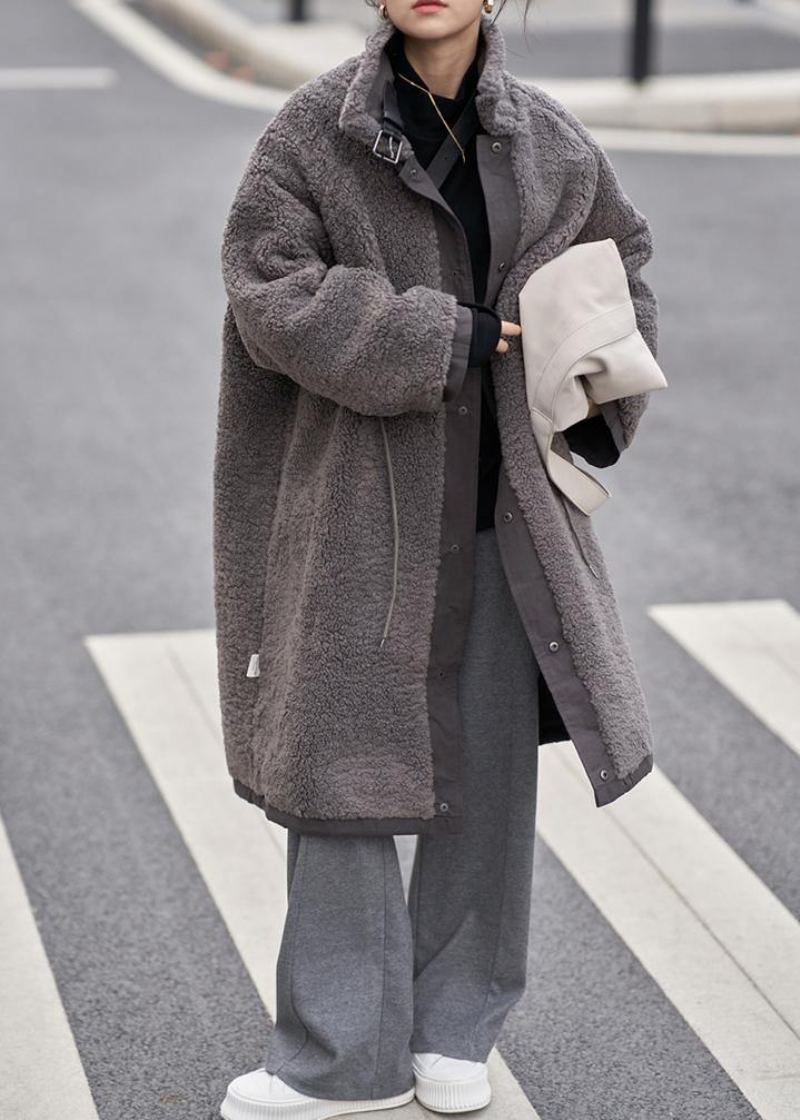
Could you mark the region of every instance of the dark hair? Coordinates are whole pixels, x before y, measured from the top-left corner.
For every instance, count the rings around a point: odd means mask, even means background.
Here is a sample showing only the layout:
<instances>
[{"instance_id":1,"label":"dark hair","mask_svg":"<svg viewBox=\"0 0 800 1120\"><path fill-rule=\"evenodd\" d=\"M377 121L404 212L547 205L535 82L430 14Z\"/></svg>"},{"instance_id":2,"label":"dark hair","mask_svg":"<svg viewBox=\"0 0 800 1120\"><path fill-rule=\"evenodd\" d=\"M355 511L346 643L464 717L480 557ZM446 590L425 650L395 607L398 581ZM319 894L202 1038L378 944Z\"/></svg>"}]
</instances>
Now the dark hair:
<instances>
[{"instance_id":1,"label":"dark hair","mask_svg":"<svg viewBox=\"0 0 800 1120\"><path fill-rule=\"evenodd\" d=\"M492 11L492 16L496 18L504 8L508 0L496 0L496 9ZM527 18L529 10L534 0L524 0L524 14L523 23L526 28L527 23ZM365 0L367 5L377 10L379 6L380 0Z\"/></svg>"}]
</instances>

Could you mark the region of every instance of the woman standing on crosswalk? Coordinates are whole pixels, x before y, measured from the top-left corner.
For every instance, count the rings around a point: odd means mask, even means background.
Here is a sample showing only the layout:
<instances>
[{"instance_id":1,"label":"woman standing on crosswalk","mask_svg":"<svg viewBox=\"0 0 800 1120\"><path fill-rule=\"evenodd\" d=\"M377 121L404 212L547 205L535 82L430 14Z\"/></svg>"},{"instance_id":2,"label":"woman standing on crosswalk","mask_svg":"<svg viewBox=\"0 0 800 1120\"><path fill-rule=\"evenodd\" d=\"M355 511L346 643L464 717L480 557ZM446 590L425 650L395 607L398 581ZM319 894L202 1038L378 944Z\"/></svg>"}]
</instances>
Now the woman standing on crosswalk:
<instances>
[{"instance_id":1,"label":"woman standing on crosswalk","mask_svg":"<svg viewBox=\"0 0 800 1120\"><path fill-rule=\"evenodd\" d=\"M648 223L623 192L607 157L580 122L555 99L509 74L492 0L387 0L363 50L293 93L256 143L231 209L222 247L226 308L215 477L215 569L220 690L227 762L236 792L287 829L288 910L277 967L278 1012L263 1068L234 1079L221 1108L225 1120L313 1120L418 1101L434 1112L465 1112L485 1106L491 1097L487 1058L526 982L539 744L572 739L599 807L623 795L652 769L648 710L591 521L551 485L538 454L525 404L517 293L531 272L574 242L614 237L624 262L640 331L655 354L657 301L639 272L653 251ZM631 441L647 400L636 395L596 407L552 443L565 459L576 451L596 467L612 464ZM418 836L407 903L394 841L397 833Z\"/></svg>"}]
</instances>

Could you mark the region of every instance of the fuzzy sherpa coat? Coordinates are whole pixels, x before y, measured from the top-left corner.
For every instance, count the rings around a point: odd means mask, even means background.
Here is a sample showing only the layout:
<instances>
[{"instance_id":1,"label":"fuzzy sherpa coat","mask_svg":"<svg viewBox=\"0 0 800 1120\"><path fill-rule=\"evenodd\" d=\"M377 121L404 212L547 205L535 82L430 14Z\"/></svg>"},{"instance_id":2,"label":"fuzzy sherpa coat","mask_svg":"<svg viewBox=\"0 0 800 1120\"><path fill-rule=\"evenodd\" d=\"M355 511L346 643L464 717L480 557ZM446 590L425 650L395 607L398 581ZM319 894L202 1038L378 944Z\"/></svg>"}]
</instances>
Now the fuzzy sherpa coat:
<instances>
[{"instance_id":1,"label":"fuzzy sherpa coat","mask_svg":"<svg viewBox=\"0 0 800 1120\"><path fill-rule=\"evenodd\" d=\"M227 763L235 791L287 828L332 834L457 833L463 828L461 729L456 687L471 606L481 369L465 369L471 333L471 271L464 231L437 189L435 164L422 168L407 138L398 149L380 132L392 70L384 47L394 28L387 21L369 34L363 51L295 91L259 136L234 198L222 240L222 269L228 300L223 327L214 502L214 541L219 683ZM646 703L592 522L552 487L528 420L520 340L511 338L509 351L491 358L503 459L495 518L503 564L541 671L542 719L538 740L572 739L599 807L627 792L653 768L652 738ZM608 158L584 126L559 101L507 72L502 31L482 15L477 151L492 240L488 302L505 319L519 322L518 292L532 272L574 242L614 237L624 262L640 332L656 354L657 302L640 271L653 252L649 224L624 193ZM618 454L630 446L648 398L642 394L602 405ZM571 462L569 441L558 432L552 447Z\"/></svg>"}]
</instances>

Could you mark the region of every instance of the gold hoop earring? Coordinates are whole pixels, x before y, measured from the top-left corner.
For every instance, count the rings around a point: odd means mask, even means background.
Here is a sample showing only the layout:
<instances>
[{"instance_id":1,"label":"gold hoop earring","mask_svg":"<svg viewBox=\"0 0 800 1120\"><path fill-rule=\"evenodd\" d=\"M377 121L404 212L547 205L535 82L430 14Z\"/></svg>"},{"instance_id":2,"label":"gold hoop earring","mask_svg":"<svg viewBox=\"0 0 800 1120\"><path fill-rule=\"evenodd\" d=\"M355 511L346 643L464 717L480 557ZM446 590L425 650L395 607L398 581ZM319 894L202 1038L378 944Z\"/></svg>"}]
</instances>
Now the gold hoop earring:
<instances>
[{"instance_id":1,"label":"gold hoop earring","mask_svg":"<svg viewBox=\"0 0 800 1120\"><path fill-rule=\"evenodd\" d=\"M379 13L381 18L385 20L389 19L386 2L379 5Z\"/></svg>"},{"instance_id":2,"label":"gold hoop earring","mask_svg":"<svg viewBox=\"0 0 800 1120\"><path fill-rule=\"evenodd\" d=\"M491 14L493 8L494 0L484 0L482 7L487 14Z\"/></svg>"}]
</instances>

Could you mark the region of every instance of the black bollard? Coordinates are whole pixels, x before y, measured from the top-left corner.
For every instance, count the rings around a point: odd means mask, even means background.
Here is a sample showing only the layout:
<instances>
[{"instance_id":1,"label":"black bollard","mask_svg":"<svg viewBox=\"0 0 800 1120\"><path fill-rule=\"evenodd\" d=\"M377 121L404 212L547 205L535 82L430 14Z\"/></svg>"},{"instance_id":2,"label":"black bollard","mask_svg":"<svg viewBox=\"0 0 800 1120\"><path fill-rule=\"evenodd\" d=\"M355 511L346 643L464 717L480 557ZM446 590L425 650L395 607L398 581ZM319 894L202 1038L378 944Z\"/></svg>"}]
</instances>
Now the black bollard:
<instances>
[{"instance_id":1,"label":"black bollard","mask_svg":"<svg viewBox=\"0 0 800 1120\"><path fill-rule=\"evenodd\" d=\"M653 8L651 0L634 0L635 7L632 40L631 63L631 77L634 82L641 83L647 78L650 72L652 36Z\"/></svg>"}]
</instances>

